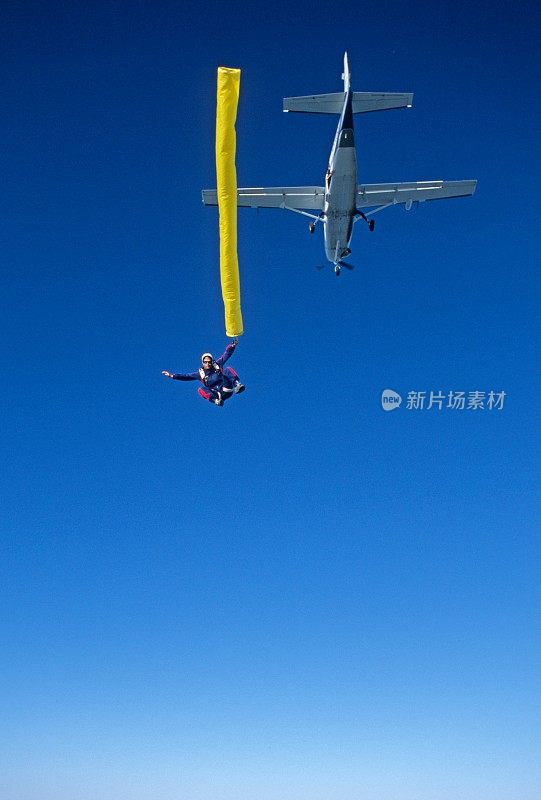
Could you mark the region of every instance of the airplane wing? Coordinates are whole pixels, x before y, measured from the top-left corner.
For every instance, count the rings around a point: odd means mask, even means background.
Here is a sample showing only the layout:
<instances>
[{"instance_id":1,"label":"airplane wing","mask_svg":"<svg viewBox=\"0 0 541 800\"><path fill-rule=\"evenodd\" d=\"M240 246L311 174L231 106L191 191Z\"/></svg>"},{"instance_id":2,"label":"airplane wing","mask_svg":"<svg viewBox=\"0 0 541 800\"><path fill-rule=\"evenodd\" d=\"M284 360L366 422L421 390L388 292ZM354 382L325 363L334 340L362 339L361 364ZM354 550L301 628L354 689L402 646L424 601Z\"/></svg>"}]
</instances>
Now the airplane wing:
<instances>
[{"instance_id":1,"label":"airplane wing","mask_svg":"<svg viewBox=\"0 0 541 800\"><path fill-rule=\"evenodd\" d=\"M404 183L372 184L359 185L356 200L358 208L391 204L396 204L462 197L473 195L476 187L477 180L449 181L436 180Z\"/></svg>"},{"instance_id":2,"label":"airplane wing","mask_svg":"<svg viewBox=\"0 0 541 800\"><path fill-rule=\"evenodd\" d=\"M277 187L237 188L237 206L284 208L305 209L320 211L324 208L325 192L324 187L316 186L303 186L299 187ZM202 190L202 197L204 205L217 205L217 190Z\"/></svg>"}]
</instances>

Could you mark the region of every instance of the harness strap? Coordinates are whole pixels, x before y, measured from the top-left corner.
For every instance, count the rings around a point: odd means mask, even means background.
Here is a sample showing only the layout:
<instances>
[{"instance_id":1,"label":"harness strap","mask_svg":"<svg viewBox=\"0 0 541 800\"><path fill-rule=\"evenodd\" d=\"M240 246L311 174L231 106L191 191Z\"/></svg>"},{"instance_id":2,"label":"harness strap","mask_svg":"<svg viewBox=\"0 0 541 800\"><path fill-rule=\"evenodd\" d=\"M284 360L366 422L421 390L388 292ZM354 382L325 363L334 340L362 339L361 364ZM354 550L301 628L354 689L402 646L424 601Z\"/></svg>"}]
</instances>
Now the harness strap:
<instances>
[{"instance_id":1,"label":"harness strap","mask_svg":"<svg viewBox=\"0 0 541 800\"><path fill-rule=\"evenodd\" d=\"M199 368L199 374L201 382L206 386L209 375L218 372L222 373L223 371L221 367L214 361L212 365L214 371L208 375L205 372L204 368Z\"/></svg>"}]
</instances>

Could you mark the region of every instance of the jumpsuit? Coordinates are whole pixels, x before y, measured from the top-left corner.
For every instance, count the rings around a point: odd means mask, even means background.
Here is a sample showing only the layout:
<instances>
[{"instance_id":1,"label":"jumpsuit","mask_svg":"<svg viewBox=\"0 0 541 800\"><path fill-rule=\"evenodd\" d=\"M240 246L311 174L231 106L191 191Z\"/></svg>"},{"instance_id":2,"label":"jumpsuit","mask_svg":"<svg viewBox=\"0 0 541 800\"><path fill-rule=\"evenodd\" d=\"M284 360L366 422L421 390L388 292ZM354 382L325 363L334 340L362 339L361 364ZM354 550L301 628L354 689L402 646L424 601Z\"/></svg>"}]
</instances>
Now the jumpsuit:
<instances>
[{"instance_id":1,"label":"jumpsuit","mask_svg":"<svg viewBox=\"0 0 541 800\"><path fill-rule=\"evenodd\" d=\"M236 345L232 343L227 345L226 349L222 356L214 361L209 369L204 367L194 372L182 374L177 373L172 375L173 379L183 381L200 380L204 385L198 389L199 395L204 399L214 403L217 400L226 400L232 395L235 384L239 382L239 378L236 372L233 368L223 366L233 353Z\"/></svg>"}]
</instances>

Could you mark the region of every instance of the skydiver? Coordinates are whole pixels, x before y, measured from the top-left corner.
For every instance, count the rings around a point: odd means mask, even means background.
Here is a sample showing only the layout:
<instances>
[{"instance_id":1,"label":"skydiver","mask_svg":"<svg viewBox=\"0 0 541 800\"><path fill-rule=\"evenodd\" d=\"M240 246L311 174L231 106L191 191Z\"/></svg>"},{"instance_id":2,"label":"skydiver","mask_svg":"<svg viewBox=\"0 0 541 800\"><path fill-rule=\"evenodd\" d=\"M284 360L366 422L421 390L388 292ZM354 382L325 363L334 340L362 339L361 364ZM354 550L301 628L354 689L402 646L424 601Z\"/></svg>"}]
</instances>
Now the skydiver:
<instances>
[{"instance_id":1,"label":"skydiver","mask_svg":"<svg viewBox=\"0 0 541 800\"><path fill-rule=\"evenodd\" d=\"M236 337L227 347L222 356L215 360L211 353L204 353L201 358L202 366L199 370L188 374L171 373L167 371L162 371L163 376L176 380L184 381L199 380L204 386L198 388L198 393L202 398L219 406L223 406L224 402L234 394L243 392L246 388L240 381L236 371L231 367L223 366L233 353L238 343L238 339Z\"/></svg>"}]
</instances>

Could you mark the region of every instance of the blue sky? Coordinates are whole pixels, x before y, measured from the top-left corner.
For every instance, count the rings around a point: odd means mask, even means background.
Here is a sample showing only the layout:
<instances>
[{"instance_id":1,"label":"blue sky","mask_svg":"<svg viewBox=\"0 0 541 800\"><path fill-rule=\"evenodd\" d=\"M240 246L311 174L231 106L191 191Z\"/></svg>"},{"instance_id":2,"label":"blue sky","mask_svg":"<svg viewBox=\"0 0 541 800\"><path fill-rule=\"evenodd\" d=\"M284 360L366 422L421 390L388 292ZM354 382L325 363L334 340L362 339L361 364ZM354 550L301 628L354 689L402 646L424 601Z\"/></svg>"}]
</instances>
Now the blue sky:
<instances>
[{"instance_id":1,"label":"blue sky","mask_svg":"<svg viewBox=\"0 0 541 800\"><path fill-rule=\"evenodd\" d=\"M539 10L536 3L393 3L347 5L215 3L187 9L176 3L18 3L3 4L2 92L4 99L2 215L2 462L1 692L3 762L0 795L11 800L452 800L536 800L541 795L539 693L538 291ZM474 198L383 212L373 234L357 225L350 259L357 268L339 277L313 268L324 259L321 231L310 237L304 219L277 211L239 211L239 252L245 332L232 362L249 388L221 410L199 400L195 385L166 381L160 371L193 371L203 350L219 355L226 343L219 283L217 214L201 205L200 189L214 185L215 78L218 64L242 68L237 131L238 185L320 184L337 120L281 113L282 96L339 91L343 51L347 49L357 91L414 91L413 109L355 119L360 181L478 178ZM381 410L380 395L385 387L399 391L506 391L503 410Z\"/></svg>"}]
</instances>

